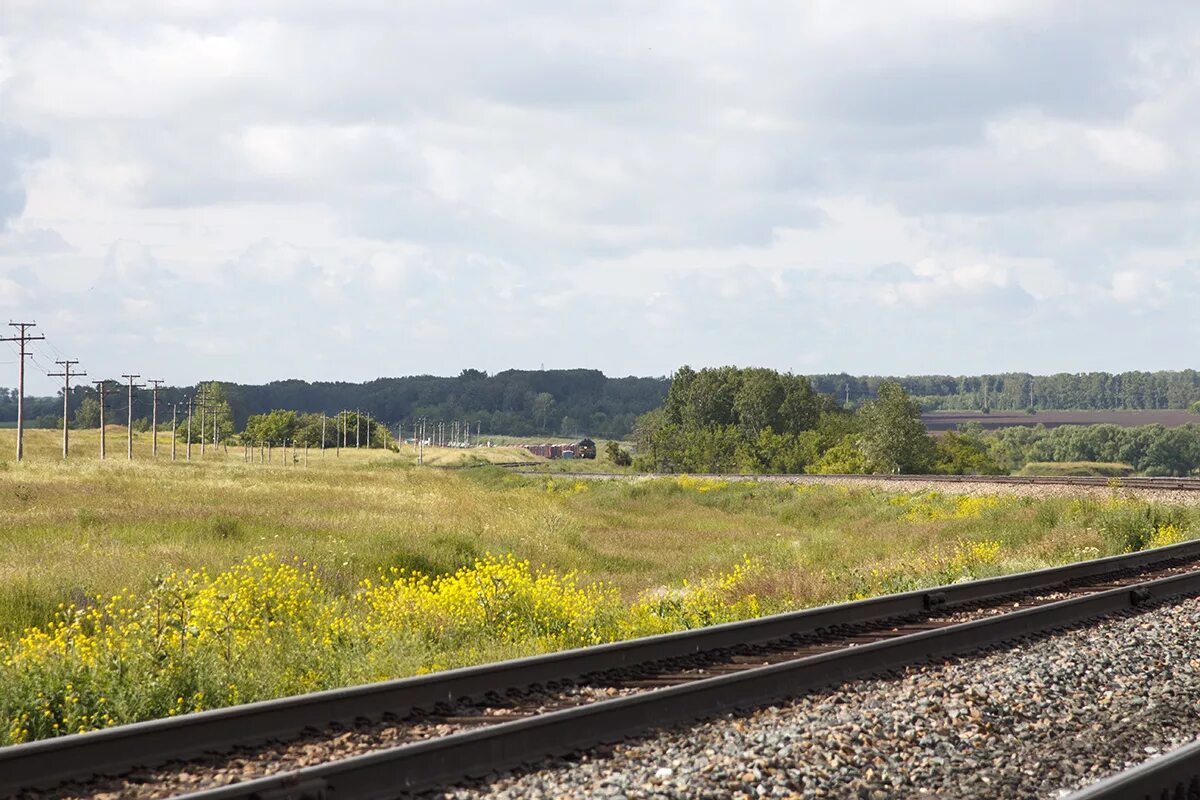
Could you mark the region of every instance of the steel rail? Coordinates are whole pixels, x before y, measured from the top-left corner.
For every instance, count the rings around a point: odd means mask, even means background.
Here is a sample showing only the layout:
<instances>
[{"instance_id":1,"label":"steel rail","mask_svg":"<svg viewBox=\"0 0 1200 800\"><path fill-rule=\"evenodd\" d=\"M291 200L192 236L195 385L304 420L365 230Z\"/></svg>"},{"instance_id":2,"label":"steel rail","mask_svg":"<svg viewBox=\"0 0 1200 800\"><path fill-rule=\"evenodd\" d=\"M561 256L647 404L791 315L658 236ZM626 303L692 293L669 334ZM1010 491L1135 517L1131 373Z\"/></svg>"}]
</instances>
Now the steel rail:
<instances>
[{"instance_id":1,"label":"steel rail","mask_svg":"<svg viewBox=\"0 0 1200 800\"><path fill-rule=\"evenodd\" d=\"M631 473L550 471L537 468L541 465L525 463L480 465L504 467L515 474L582 479L606 479L633 478L650 479L679 477L685 474L692 478L732 481L804 483L822 483L830 481L948 483L990 483L1002 485L1053 485L1134 489L1153 489L1173 491L1200 491L1200 478L1131 476L1127 477L1056 476L890 474L833 474L823 475L801 474L691 473Z\"/></svg>"},{"instance_id":2,"label":"steel rail","mask_svg":"<svg viewBox=\"0 0 1200 800\"><path fill-rule=\"evenodd\" d=\"M307 800L393 797L486 776L491 772L518 767L672 725L759 706L851 679L885 672L929 660L964 654L1082 623L1174 597L1200 593L1200 570L996 616L664 689L591 704L331 762L222 787L179 795L190 800L232 800L245 798Z\"/></svg>"},{"instance_id":3,"label":"steel rail","mask_svg":"<svg viewBox=\"0 0 1200 800\"><path fill-rule=\"evenodd\" d=\"M1192 798L1200 796L1200 740L1178 748L1162 756L1133 767L1068 795L1065 800L1158 800L1162 798Z\"/></svg>"},{"instance_id":4,"label":"steel rail","mask_svg":"<svg viewBox=\"0 0 1200 800\"><path fill-rule=\"evenodd\" d=\"M923 614L933 608L990 600L1102 576L1174 562L1200 559L1199 540L1159 548L1023 573L867 599L704 628L589 647L497 663L178 716L0 748L0 795L22 788L38 788L196 756L295 736L308 729L408 713L511 689L521 689L722 649L786 639L793 636Z\"/></svg>"}]
</instances>

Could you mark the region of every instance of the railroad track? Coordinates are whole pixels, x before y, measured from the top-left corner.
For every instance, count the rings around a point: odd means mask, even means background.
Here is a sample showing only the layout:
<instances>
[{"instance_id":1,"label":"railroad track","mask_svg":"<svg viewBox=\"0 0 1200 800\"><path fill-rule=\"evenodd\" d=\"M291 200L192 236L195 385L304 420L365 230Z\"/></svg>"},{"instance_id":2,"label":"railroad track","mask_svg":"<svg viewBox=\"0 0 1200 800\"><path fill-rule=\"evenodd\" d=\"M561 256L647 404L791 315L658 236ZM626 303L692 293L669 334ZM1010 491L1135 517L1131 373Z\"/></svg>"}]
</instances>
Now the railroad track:
<instances>
[{"instance_id":1,"label":"railroad track","mask_svg":"<svg viewBox=\"0 0 1200 800\"><path fill-rule=\"evenodd\" d=\"M1200 478L1178 477L1122 477L1118 478L1081 476L1012 476L901 474L842 474L820 475L794 474L698 474L688 474L694 478L715 480L802 483L819 483L834 481L937 483L988 483L1002 485L1050 485L1180 491L1200 491ZM656 478L679 477L682 473L630 473L556 472L542 469L540 464L514 463L508 464L494 464L515 473L579 479Z\"/></svg>"},{"instance_id":2,"label":"railroad track","mask_svg":"<svg viewBox=\"0 0 1200 800\"><path fill-rule=\"evenodd\" d=\"M1159 758L1148 761L1067 796L1066 800L1155 800L1188 800L1200 796L1200 740L1175 750Z\"/></svg>"},{"instance_id":3,"label":"railroad track","mask_svg":"<svg viewBox=\"0 0 1200 800\"><path fill-rule=\"evenodd\" d=\"M0 749L0 795L82 797L110 791L133 797L174 795L198 798L392 798L639 734L654 728L764 704L850 679L971 651L1200 592L1200 541L1168 547L1039 571L888 596L736 623L395 681L153 721Z\"/></svg>"}]
</instances>

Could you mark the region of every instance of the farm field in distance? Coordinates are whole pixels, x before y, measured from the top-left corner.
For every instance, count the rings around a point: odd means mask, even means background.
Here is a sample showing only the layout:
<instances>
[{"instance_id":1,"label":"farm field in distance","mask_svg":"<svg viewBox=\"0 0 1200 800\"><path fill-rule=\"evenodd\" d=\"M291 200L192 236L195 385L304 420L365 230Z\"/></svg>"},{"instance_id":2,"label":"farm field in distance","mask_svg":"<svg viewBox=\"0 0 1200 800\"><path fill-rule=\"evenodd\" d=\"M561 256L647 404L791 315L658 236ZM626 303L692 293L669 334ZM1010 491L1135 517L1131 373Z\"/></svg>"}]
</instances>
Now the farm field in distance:
<instances>
[{"instance_id":1,"label":"farm field in distance","mask_svg":"<svg viewBox=\"0 0 1200 800\"><path fill-rule=\"evenodd\" d=\"M1158 424L1168 427L1177 427L1191 423L1200 423L1200 416L1185 409L1153 409L1149 410L1039 410L1035 415L1019 412L993 412L988 414L966 411L939 411L922 413L921 418L930 432L935 434L958 428L969 423L978 423L985 431L1009 427L1042 425L1048 428L1071 425L1115 424L1124 427Z\"/></svg>"},{"instance_id":2,"label":"farm field in distance","mask_svg":"<svg viewBox=\"0 0 1200 800\"><path fill-rule=\"evenodd\" d=\"M589 482L551 475L518 476L490 466L464 470L416 469L410 446L399 454L383 450L309 453L309 466L244 464L241 447L171 464L168 445L152 463L148 435L139 437L135 462L125 460L123 429L109 432L109 461L97 461L97 431L76 433L70 462L60 462L56 431L27 432L27 462L4 461L0 473L0 737L9 742L265 698L726 621L737 618L1045 566L1181 540L1194 532L1200 511L1188 505L1155 505L1115 491L1099 497L956 496L927 491L891 492L873 487L765 485L683 477ZM426 448L427 461L462 459L464 452ZM516 461L509 447L466 451ZM12 449L13 432L0 430L0 447Z\"/></svg>"}]
</instances>

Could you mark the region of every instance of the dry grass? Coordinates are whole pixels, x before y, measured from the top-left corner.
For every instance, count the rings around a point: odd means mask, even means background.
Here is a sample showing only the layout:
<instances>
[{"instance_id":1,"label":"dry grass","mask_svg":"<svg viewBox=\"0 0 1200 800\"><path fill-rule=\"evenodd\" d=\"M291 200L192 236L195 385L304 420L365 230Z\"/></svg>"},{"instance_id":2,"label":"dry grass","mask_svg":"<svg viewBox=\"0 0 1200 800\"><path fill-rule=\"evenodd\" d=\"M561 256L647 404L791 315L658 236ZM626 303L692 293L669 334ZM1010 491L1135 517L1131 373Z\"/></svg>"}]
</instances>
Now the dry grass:
<instances>
[{"instance_id":1,"label":"dry grass","mask_svg":"<svg viewBox=\"0 0 1200 800\"><path fill-rule=\"evenodd\" d=\"M312 561L333 590L349 593L360 582L394 566L433 574L452 571L486 554L512 554L560 572L578 570L587 581L608 581L630 600L640 592L722 572L748 556L762 566L753 581L769 608L838 601L856 593L885 590L895 583L938 581L961 543L995 541L1001 547L995 563L970 568L988 573L1068 561L1113 549L1101 536L1102 504L1061 497L1042 499L1006 497L971 514L922 494L895 495L873 487L730 484L667 479L584 483L552 476L518 477L490 468L447 470L414 468L411 446L398 454L380 450L310 451L308 465L281 466L277 450L270 465L245 464L242 449L193 451L194 462L169 461L169 443L150 461L148 434L135 437L135 460L94 458L97 432L76 433L76 455L63 464L53 431L29 432L26 463L4 462L0 470L0 633L44 622L60 602L145 587L166 571L185 569L223 570L254 554L266 552ZM520 457L510 447L465 451L426 449L427 463L481 454L503 461ZM11 448L13 431L0 431L0 447ZM123 430L110 434L110 445L123 442Z\"/></svg>"}]
</instances>

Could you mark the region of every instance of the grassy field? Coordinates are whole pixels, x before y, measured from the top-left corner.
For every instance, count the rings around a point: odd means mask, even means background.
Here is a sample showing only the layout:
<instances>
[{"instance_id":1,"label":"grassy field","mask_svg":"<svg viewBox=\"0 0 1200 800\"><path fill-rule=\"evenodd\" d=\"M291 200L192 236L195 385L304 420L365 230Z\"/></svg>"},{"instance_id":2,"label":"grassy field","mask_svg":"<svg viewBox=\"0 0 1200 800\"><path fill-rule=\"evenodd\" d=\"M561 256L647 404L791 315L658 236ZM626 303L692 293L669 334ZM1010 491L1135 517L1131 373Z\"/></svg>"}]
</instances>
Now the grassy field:
<instances>
[{"instance_id":1,"label":"grassy field","mask_svg":"<svg viewBox=\"0 0 1200 800\"><path fill-rule=\"evenodd\" d=\"M95 459L96 431L77 434L75 457L63 464L53 431L33 431L27 438L27 462L0 461L0 741L15 741L120 722L702 624L1053 564L1179 540L1195 529L1194 509L1154 506L1113 493L1108 499L984 497L892 493L870 488L767 485L681 478L583 482L551 475L517 476L487 466L460 470L415 468L413 451L310 451L308 463L245 464L239 447L187 462L148 458L148 435L137 440L135 461L124 460L122 431L110 433L110 460ZM508 448L451 452L426 448L427 463L473 457L518 460ZM0 453L11 452L13 432L0 430Z\"/></svg>"}]
</instances>

